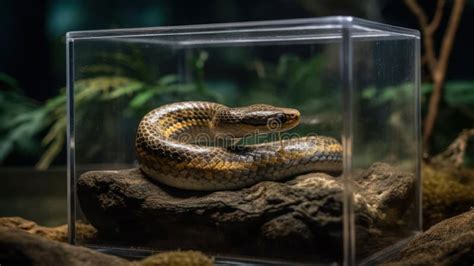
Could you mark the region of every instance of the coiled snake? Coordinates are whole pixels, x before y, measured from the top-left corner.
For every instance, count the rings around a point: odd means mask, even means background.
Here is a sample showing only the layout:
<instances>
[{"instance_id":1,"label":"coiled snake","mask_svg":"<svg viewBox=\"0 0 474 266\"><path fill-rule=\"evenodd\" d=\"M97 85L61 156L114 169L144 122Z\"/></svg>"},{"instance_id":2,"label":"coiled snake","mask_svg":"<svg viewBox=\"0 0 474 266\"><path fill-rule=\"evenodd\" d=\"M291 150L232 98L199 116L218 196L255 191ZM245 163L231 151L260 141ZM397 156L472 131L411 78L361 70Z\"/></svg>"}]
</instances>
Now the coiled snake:
<instances>
[{"instance_id":1,"label":"coiled snake","mask_svg":"<svg viewBox=\"0 0 474 266\"><path fill-rule=\"evenodd\" d=\"M135 142L135 148L140 168L149 177L167 185L181 189L210 191L242 188L264 180L280 180L294 175L312 172L324 172L333 173L340 172L342 168L342 148L339 142L333 138L322 136L309 136L244 146L213 146L195 144L204 140L225 139L229 137L240 138L253 134L285 131L299 125L300 114L296 109L281 108L260 104L236 108L230 108L220 104L208 102L178 102L157 108L145 115L139 124Z\"/></svg>"}]
</instances>

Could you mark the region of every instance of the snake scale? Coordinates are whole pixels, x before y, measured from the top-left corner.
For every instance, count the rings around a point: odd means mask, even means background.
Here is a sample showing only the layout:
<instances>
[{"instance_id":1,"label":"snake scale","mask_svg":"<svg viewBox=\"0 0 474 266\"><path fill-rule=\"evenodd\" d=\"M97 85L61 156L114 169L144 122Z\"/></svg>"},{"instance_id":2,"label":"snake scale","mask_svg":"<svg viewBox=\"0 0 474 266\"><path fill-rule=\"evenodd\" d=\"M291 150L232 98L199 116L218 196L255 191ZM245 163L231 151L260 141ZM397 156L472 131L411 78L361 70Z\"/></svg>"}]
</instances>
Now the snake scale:
<instances>
[{"instance_id":1,"label":"snake scale","mask_svg":"<svg viewBox=\"0 0 474 266\"><path fill-rule=\"evenodd\" d=\"M139 124L135 141L135 148L139 165L143 172L152 179L176 188L191 190L213 191L242 188L266 180L278 181L294 175L312 172L340 173L342 166L342 148L339 142L333 138L324 136L307 136L251 145L223 146L201 145L195 142L200 138L225 139L226 134L236 138L242 138L250 134L287 131L300 123L300 114L296 109L281 108L263 104L258 104L245 107L231 108L220 104L208 102L178 102L159 107L146 114Z\"/></svg>"}]
</instances>

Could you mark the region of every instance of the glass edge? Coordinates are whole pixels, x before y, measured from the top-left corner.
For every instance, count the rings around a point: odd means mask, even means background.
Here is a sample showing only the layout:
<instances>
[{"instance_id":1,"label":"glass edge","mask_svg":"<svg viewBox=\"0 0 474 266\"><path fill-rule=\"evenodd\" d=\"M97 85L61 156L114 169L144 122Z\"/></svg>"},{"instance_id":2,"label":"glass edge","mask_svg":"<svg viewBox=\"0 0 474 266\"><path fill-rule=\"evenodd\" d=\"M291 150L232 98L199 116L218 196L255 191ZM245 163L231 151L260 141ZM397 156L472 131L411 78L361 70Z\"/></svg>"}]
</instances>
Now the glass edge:
<instances>
[{"instance_id":1,"label":"glass edge","mask_svg":"<svg viewBox=\"0 0 474 266\"><path fill-rule=\"evenodd\" d=\"M205 24L166 26L135 28L110 29L100 30L71 31L66 33L66 39L106 38L133 35L133 36L142 34L153 35L153 33L174 32L198 31L205 30L214 30L219 34L219 30L235 28L235 29L248 27L283 26L294 26L300 24L332 24L341 25L345 27L360 26L375 30L385 31L400 34L408 35L419 38L420 35L418 30L395 26L390 25L349 16L329 16L327 17L320 17L293 19L277 20L252 21L248 22L215 23Z\"/></svg>"},{"instance_id":2,"label":"glass edge","mask_svg":"<svg viewBox=\"0 0 474 266\"><path fill-rule=\"evenodd\" d=\"M352 171L353 124L353 62L352 31L353 29L350 24L351 20L342 30L342 44L340 48L342 91L343 115L343 130L342 135L343 157L343 210L342 214L343 224L343 265L348 266L355 265L355 256L356 250L354 210L353 202Z\"/></svg>"},{"instance_id":3,"label":"glass edge","mask_svg":"<svg viewBox=\"0 0 474 266\"><path fill-rule=\"evenodd\" d=\"M74 79L74 42L67 38L66 45L66 77L67 87L66 91L67 101L66 105L67 111L67 188L67 197L68 233L68 241L71 245L76 243L76 229L75 225L76 217L76 189L75 166L74 119Z\"/></svg>"},{"instance_id":4,"label":"glass edge","mask_svg":"<svg viewBox=\"0 0 474 266\"><path fill-rule=\"evenodd\" d=\"M422 145L422 132L421 125L422 121L421 108L421 43L420 39L415 39L415 54L414 58L415 62L415 105L415 137L417 142L416 149L416 170L415 168L416 187L415 204L417 205L416 210L417 215L416 219L418 231L423 231L423 209L422 194L423 190L421 169L423 148Z\"/></svg>"},{"instance_id":5,"label":"glass edge","mask_svg":"<svg viewBox=\"0 0 474 266\"><path fill-rule=\"evenodd\" d=\"M357 26L366 27L371 29L383 31L400 34L411 36L415 38L420 38L420 31L416 29L406 28L407 27L396 26L379 22L353 17L351 25L353 26Z\"/></svg>"}]
</instances>

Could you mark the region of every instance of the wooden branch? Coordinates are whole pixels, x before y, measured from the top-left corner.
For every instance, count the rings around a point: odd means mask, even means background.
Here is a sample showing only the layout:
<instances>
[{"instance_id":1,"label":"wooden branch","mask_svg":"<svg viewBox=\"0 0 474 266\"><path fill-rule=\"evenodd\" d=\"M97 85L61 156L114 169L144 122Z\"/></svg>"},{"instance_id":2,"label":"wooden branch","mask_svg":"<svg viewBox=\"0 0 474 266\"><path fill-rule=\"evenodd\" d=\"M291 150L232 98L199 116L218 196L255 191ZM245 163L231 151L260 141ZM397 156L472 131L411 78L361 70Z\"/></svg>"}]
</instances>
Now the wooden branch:
<instances>
[{"instance_id":1,"label":"wooden branch","mask_svg":"<svg viewBox=\"0 0 474 266\"><path fill-rule=\"evenodd\" d=\"M439 154L433 158L433 163L441 165L454 165L455 167L459 167L463 164L467 145L469 139L474 137L474 128L472 129L466 129L461 132L458 136L448 147L445 151Z\"/></svg>"},{"instance_id":2,"label":"wooden branch","mask_svg":"<svg viewBox=\"0 0 474 266\"><path fill-rule=\"evenodd\" d=\"M451 12L447 28L442 41L439 58L436 57L434 41L434 34L439 27L443 16L443 12L446 0L438 0L436 10L432 21L428 23L428 17L416 0L405 0L405 4L417 18L421 28L424 48L423 62L427 63L431 78L433 81L433 92L430 97L427 116L424 121L423 128L423 142L425 150L429 150L429 141L431 137L435 122L437 117L442 88L444 84L449 58L451 53L455 37L465 4L465 0L454 0L454 5Z\"/></svg>"},{"instance_id":3,"label":"wooden branch","mask_svg":"<svg viewBox=\"0 0 474 266\"><path fill-rule=\"evenodd\" d=\"M438 0L437 2L437 6L435 14L430 24L428 25L427 30L429 32L432 34L434 34L439 26L442 19L445 2L445 0Z\"/></svg>"},{"instance_id":4,"label":"wooden branch","mask_svg":"<svg viewBox=\"0 0 474 266\"><path fill-rule=\"evenodd\" d=\"M455 0L446 31L443 37L440 56L432 73L433 82L434 82L433 92L430 98L427 115L424 122L423 142L426 148L429 143L437 116L439 103L441 98L441 93L444 83L449 59L452 49L455 37L465 4L465 0Z\"/></svg>"},{"instance_id":5,"label":"wooden branch","mask_svg":"<svg viewBox=\"0 0 474 266\"><path fill-rule=\"evenodd\" d=\"M436 67L437 61L434 48L433 33L427 30L430 24L428 22L428 18L424 11L419 5L416 0L405 0L405 3L414 15L416 16L421 27L421 31L423 36L423 42L425 53L426 60L430 73L434 73Z\"/></svg>"},{"instance_id":6,"label":"wooden branch","mask_svg":"<svg viewBox=\"0 0 474 266\"><path fill-rule=\"evenodd\" d=\"M424 11L423 10L419 5L416 0L405 0L405 3L412 12L417 18L421 27L425 29L428 25L428 18Z\"/></svg>"},{"instance_id":7,"label":"wooden branch","mask_svg":"<svg viewBox=\"0 0 474 266\"><path fill-rule=\"evenodd\" d=\"M465 4L465 0L456 0L453 7L447 29L442 42L441 51L438 63L437 72L440 73L445 73L447 68L449 57L451 53L454 42L455 37L461 18L462 14Z\"/></svg>"},{"instance_id":8,"label":"wooden branch","mask_svg":"<svg viewBox=\"0 0 474 266\"><path fill-rule=\"evenodd\" d=\"M425 54L424 53L421 57L421 61L420 62L422 66L426 65L428 62L427 63L427 58Z\"/></svg>"}]
</instances>

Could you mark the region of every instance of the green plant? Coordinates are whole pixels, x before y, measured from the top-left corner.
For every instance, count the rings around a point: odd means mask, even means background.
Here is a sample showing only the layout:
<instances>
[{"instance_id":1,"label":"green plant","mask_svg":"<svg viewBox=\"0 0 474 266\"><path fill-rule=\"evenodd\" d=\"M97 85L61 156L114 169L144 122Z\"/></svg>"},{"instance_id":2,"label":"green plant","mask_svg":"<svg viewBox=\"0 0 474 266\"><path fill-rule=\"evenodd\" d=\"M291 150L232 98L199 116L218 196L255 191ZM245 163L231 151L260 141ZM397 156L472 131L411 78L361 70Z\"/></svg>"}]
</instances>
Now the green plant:
<instances>
[{"instance_id":1,"label":"green plant","mask_svg":"<svg viewBox=\"0 0 474 266\"><path fill-rule=\"evenodd\" d=\"M193 82L185 83L179 82L178 76L171 74L161 76L155 81L146 75L141 64L137 63L128 64L126 68L119 63L131 58L127 56L118 54L111 57L118 60L118 64L106 65L94 65L81 70L86 78L74 82L74 103L76 120L86 117L93 106L110 103L126 97L128 105L123 111L124 115L133 115L142 114L155 107L166 102L185 98L217 101L222 98L220 94L208 90L204 81L204 73L203 69L208 55L202 51L195 61L190 62L196 74L196 78ZM23 151L39 150L38 137L45 130L45 134L41 141L41 145L46 148L36 165L37 169L47 169L64 147L67 123L66 88L61 88L59 95L47 101L42 105L23 95L12 78L0 75L14 90L0 92L0 119L1 123L0 128L0 163L16 148ZM133 73L139 73L137 78L121 76L125 73L133 77ZM130 69L130 64L138 69ZM140 61L137 57L134 61Z\"/></svg>"},{"instance_id":2,"label":"green plant","mask_svg":"<svg viewBox=\"0 0 474 266\"><path fill-rule=\"evenodd\" d=\"M24 153L31 153L39 148L37 146L34 140L37 133L46 127L46 126L43 122L47 114L44 109L40 108L38 103L25 96L22 92L18 90L12 91L0 91L0 161L4 160L8 154L17 149Z\"/></svg>"}]
</instances>

